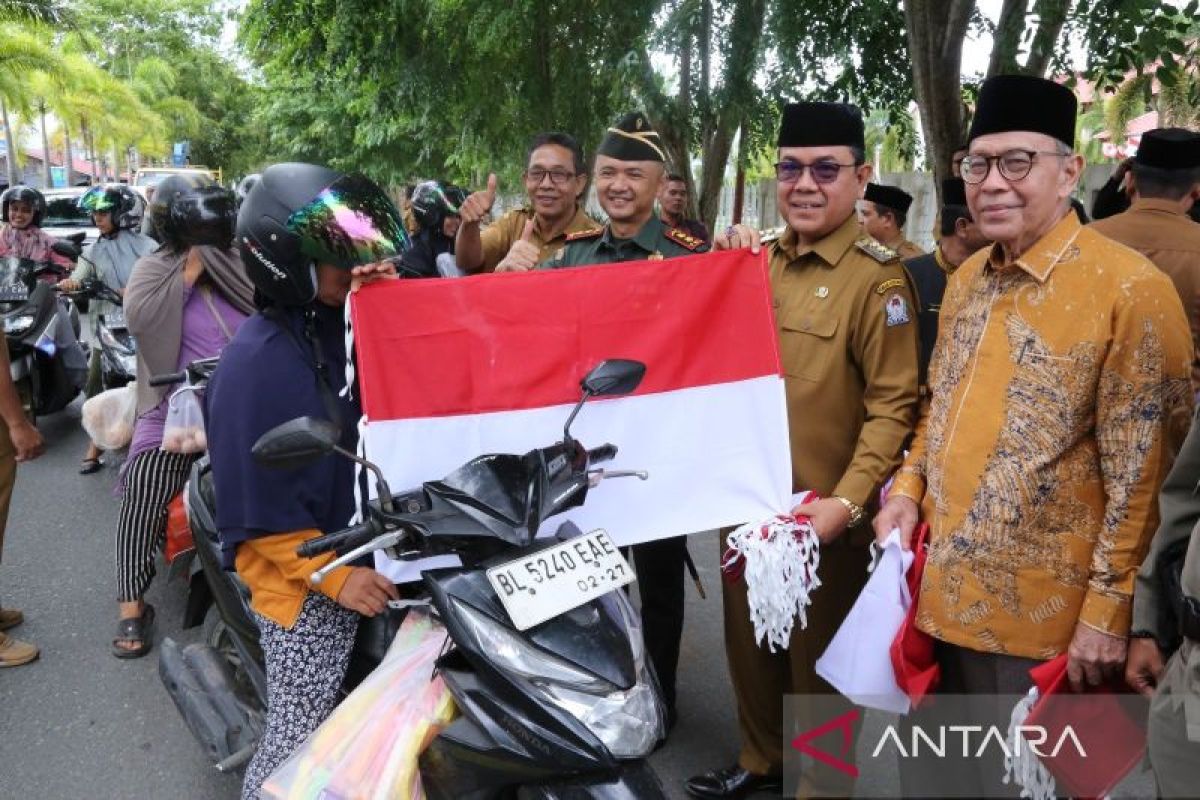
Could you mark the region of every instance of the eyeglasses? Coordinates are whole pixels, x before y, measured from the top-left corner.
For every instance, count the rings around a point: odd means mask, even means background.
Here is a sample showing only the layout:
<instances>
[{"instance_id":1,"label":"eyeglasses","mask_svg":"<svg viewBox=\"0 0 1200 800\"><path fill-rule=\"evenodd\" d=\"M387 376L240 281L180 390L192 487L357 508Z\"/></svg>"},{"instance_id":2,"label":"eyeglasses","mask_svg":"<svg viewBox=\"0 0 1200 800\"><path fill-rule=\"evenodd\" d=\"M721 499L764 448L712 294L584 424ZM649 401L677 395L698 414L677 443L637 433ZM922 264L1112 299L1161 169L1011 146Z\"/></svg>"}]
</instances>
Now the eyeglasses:
<instances>
[{"instance_id":1,"label":"eyeglasses","mask_svg":"<svg viewBox=\"0 0 1200 800\"><path fill-rule=\"evenodd\" d=\"M813 181L818 184L831 184L837 180L842 169L856 167L856 164L842 164L832 161L825 160L816 162L812 164L805 164L795 161L785 160L774 164L777 181L782 184L788 184L797 182L802 178L806 170L810 171Z\"/></svg>"},{"instance_id":2,"label":"eyeglasses","mask_svg":"<svg viewBox=\"0 0 1200 800\"><path fill-rule=\"evenodd\" d=\"M1014 149L995 156L968 155L963 158L959 166L960 177L968 184L982 184L990 174L992 163L996 164L1001 176L1010 181L1018 181L1024 178L1030 173L1037 155L1047 155L1063 157L1062 153L1050 151L1041 151Z\"/></svg>"},{"instance_id":3,"label":"eyeglasses","mask_svg":"<svg viewBox=\"0 0 1200 800\"><path fill-rule=\"evenodd\" d=\"M526 170L524 174L526 182L535 185L540 185L548 175L552 184L557 185L561 185L575 177L575 173L557 169L546 170L541 168L532 168Z\"/></svg>"}]
</instances>

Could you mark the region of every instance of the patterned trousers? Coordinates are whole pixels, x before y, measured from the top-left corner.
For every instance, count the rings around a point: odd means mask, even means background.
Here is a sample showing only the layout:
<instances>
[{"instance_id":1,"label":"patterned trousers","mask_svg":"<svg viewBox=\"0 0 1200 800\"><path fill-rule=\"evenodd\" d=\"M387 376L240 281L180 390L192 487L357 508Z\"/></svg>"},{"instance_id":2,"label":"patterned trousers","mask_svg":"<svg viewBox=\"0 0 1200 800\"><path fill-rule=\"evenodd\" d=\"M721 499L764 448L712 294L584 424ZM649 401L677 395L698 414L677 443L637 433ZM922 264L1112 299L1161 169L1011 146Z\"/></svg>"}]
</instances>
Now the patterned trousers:
<instances>
[{"instance_id":1,"label":"patterned trousers","mask_svg":"<svg viewBox=\"0 0 1200 800\"><path fill-rule=\"evenodd\" d=\"M338 605L324 595L311 591L306 598L297 622L289 630L260 615L255 614L260 633L260 643L265 659L268 695L266 728L257 750L246 771L242 794L243 800L257 800L262 784L305 740L330 714L340 700L339 690L344 679L355 637L359 615Z\"/></svg>"},{"instance_id":2,"label":"patterned trousers","mask_svg":"<svg viewBox=\"0 0 1200 800\"><path fill-rule=\"evenodd\" d=\"M139 601L145 594L155 574L154 556L165 537L168 504L184 487L197 455L166 452L156 448L141 453L127 466L116 539L116 571L119 602Z\"/></svg>"}]
</instances>

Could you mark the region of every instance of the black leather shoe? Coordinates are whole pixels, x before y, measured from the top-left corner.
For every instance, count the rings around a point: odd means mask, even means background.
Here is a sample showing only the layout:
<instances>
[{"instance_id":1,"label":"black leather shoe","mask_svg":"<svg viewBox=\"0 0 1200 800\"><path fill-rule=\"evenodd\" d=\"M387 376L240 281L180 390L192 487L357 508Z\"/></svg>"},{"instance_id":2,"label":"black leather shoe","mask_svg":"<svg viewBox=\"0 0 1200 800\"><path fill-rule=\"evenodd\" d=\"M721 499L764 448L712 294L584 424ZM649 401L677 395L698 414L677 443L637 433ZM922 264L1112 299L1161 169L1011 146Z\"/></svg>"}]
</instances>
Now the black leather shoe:
<instances>
[{"instance_id":1,"label":"black leather shoe","mask_svg":"<svg viewBox=\"0 0 1200 800\"><path fill-rule=\"evenodd\" d=\"M736 765L708 772L702 775L693 777L686 782L686 790L692 797L721 800L734 800L747 797L757 792L774 792L778 794L782 787L781 775L760 775L752 773Z\"/></svg>"}]
</instances>

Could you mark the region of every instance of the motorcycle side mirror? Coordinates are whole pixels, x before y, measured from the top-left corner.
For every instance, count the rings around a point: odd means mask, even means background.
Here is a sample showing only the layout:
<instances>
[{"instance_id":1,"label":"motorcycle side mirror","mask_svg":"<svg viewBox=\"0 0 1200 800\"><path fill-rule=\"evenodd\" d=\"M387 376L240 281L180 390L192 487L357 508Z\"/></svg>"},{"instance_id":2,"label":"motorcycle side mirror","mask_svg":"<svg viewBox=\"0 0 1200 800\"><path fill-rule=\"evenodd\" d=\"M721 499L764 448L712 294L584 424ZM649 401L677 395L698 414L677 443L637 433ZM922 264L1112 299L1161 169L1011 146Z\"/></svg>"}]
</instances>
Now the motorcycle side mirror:
<instances>
[{"instance_id":1,"label":"motorcycle side mirror","mask_svg":"<svg viewBox=\"0 0 1200 800\"><path fill-rule=\"evenodd\" d=\"M76 245L81 247L86 237L86 233L83 231L78 231L65 237L66 239L75 243Z\"/></svg>"},{"instance_id":2,"label":"motorcycle side mirror","mask_svg":"<svg viewBox=\"0 0 1200 800\"><path fill-rule=\"evenodd\" d=\"M639 386L646 370L645 364L639 361L624 359L607 359L596 366L584 377L580 384L583 394L570 414L564 427L564 442L571 442L570 429L571 425L586 401L592 396L618 396L631 393Z\"/></svg>"},{"instance_id":3,"label":"motorcycle side mirror","mask_svg":"<svg viewBox=\"0 0 1200 800\"><path fill-rule=\"evenodd\" d=\"M265 467L276 469L294 469L306 466L335 451L340 438L340 433L336 425L327 420L311 417L300 417L281 424L262 435L252 447L252 453L256 462Z\"/></svg>"},{"instance_id":4,"label":"motorcycle side mirror","mask_svg":"<svg viewBox=\"0 0 1200 800\"><path fill-rule=\"evenodd\" d=\"M581 382L581 388L590 396L616 396L629 394L639 386L645 374L646 368L644 363L626 359L610 359L602 362L590 371Z\"/></svg>"},{"instance_id":5,"label":"motorcycle side mirror","mask_svg":"<svg viewBox=\"0 0 1200 800\"><path fill-rule=\"evenodd\" d=\"M73 259L78 258L81 254L81 249L78 244L69 240L57 240L51 244L52 251L60 255Z\"/></svg>"},{"instance_id":6,"label":"motorcycle side mirror","mask_svg":"<svg viewBox=\"0 0 1200 800\"><path fill-rule=\"evenodd\" d=\"M341 435L339 427L328 420L307 416L294 419L279 425L262 435L252 447L252 454L258 464L273 469L295 469L304 467L327 455L336 453L361 465L374 475L377 495L382 509L388 512L393 511L392 494L380 467L339 446Z\"/></svg>"}]
</instances>

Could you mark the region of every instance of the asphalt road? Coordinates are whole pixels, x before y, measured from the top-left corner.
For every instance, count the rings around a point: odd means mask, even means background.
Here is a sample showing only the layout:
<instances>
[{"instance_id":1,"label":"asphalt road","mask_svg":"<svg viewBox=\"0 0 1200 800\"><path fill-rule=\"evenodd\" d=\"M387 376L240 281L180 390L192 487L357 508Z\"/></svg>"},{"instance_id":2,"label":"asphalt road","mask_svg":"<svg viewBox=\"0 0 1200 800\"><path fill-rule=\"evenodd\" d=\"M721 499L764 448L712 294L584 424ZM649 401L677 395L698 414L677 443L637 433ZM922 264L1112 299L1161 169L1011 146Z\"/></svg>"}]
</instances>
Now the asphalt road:
<instances>
[{"instance_id":1,"label":"asphalt road","mask_svg":"<svg viewBox=\"0 0 1200 800\"><path fill-rule=\"evenodd\" d=\"M238 797L239 780L216 772L193 740L158 679L157 648L147 658L125 662L110 656L110 642L115 634L114 537L119 502L112 494L118 472L113 464L91 477L76 474L87 441L79 426L77 405L38 424L49 445L45 457L20 468L0 566L0 601L24 610L28 621L11 632L42 647L41 659L28 666L0 670L0 798L106 799L185 798L192 800L227 800ZM653 764L674 798L683 798L682 782L688 776L731 760L736 748L732 698L722 646L715 534L698 535L692 549L710 597L702 601L691 587L680 669L680 721L668 744L653 756ZM156 642L168 635L188 642L198 638L199 630L180 631L185 590L181 582L168 582L160 569L147 599L157 607Z\"/></svg>"},{"instance_id":2,"label":"asphalt road","mask_svg":"<svg viewBox=\"0 0 1200 800\"><path fill-rule=\"evenodd\" d=\"M42 647L41 659L28 666L0 670L0 799L101 800L231 800L239 796L240 780L216 772L192 738L157 676L157 647L147 658L124 662L109 655L116 619L113 558L118 502L112 493L118 476L114 463L95 475L79 476L76 469L86 445L76 406L39 422L49 446L46 456L20 468L0 568L0 601L25 610L27 622L11 632ZM702 601L689 584L687 617L679 674L679 723L667 744L650 759L673 800L687 797L681 786L688 776L731 762L736 754L736 727L721 630L721 605L715 533L694 535L691 550L710 596ZM199 629L180 630L186 587L179 581L167 582L161 570L147 597L157 608L155 642L167 636L187 642L199 638ZM1111 796L1153 797L1149 774L1137 769ZM894 768L890 775L859 779L859 795L881 797L895 784ZM868 741L877 741L883 718L869 712L859 750L860 764Z\"/></svg>"}]
</instances>

